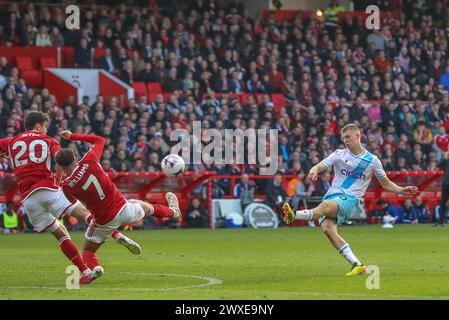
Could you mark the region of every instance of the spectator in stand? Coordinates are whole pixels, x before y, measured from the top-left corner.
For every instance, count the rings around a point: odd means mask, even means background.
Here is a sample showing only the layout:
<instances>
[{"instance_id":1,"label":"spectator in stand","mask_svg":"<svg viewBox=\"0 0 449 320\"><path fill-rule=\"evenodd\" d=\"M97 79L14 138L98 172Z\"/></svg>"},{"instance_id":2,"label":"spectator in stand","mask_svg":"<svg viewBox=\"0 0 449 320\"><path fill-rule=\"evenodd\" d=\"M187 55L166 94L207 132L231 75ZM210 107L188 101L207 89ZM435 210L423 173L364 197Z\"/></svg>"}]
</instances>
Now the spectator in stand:
<instances>
[{"instance_id":1,"label":"spectator in stand","mask_svg":"<svg viewBox=\"0 0 449 320\"><path fill-rule=\"evenodd\" d=\"M416 209L411 199L406 199L403 204L400 208L398 214L396 222L398 223L411 224L418 224L418 217Z\"/></svg>"},{"instance_id":2,"label":"spectator in stand","mask_svg":"<svg viewBox=\"0 0 449 320\"><path fill-rule=\"evenodd\" d=\"M182 80L178 78L177 73L177 69L172 67L169 71L167 79L162 83L163 90L166 92L182 91L183 89L183 85Z\"/></svg>"},{"instance_id":3,"label":"spectator in stand","mask_svg":"<svg viewBox=\"0 0 449 320\"><path fill-rule=\"evenodd\" d=\"M195 198L193 200L192 198L191 206L187 208L185 215L184 215L186 223L187 223L187 227L192 228L203 228L207 227L208 216L207 215L206 211L202 206L201 208L201 203L199 199Z\"/></svg>"},{"instance_id":4,"label":"spectator in stand","mask_svg":"<svg viewBox=\"0 0 449 320\"><path fill-rule=\"evenodd\" d=\"M121 71L121 77L120 75L121 80L128 84L128 85L132 85L136 78L136 72L134 69L134 67L132 61L128 59L124 62L124 66L122 70Z\"/></svg>"},{"instance_id":5,"label":"spectator in stand","mask_svg":"<svg viewBox=\"0 0 449 320\"><path fill-rule=\"evenodd\" d=\"M317 181L316 180L315 189L313 193L314 196L324 196L329 189L331 185L331 184L330 180L331 176L329 172L324 172L326 173L321 174Z\"/></svg>"},{"instance_id":6,"label":"spectator in stand","mask_svg":"<svg viewBox=\"0 0 449 320\"><path fill-rule=\"evenodd\" d=\"M100 57L99 62L99 67L104 70L108 71L110 73L116 73L120 66L119 63L116 58L112 56L112 53L110 48L106 48L104 52L104 55Z\"/></svg>"},{"instance_id":7,"label":"spectator in stand","mask_svg":"<svg viewBox=\"0 0 449 320\"><path fill-rule=\"evenodd\" d=\"M437 135L435 135L434 139L434 143L437 148L434 148L434 150L438 151L438 152L440 159L442 155L449 150L448 145L449 147L449 133L448 135L444 126L440 126Z\"/></svg>"},{"instance_id":8,"label":"spectator in stand","mask_svg":"<svg viewBox=\"0 0 449 320\"><path fill-rule=\"evenodd\" d=\"M440 82L439 83L443 85L445 89L445 90L449 90L449 66L446 66L445 71L441 76L440 78Z\"/></svg>"},{"instance_id":9,"label":"spectator in stand","mask_svg":"<svg viewBox=\"0 0 449 320\"><path fill-rule=\"evenodd\" d=\"M377 202L378 207L379 205L379 210L378 210L371 215L376 217L381 221L384 216L387 215L397 219L399 218L399 209L394 205L388 202L383 199L379 199Z\"/></svg>"},{"instance_id":10,"label":"spectator in stand","mask_svg":"<svg viewBox=\"0 0 449 320\"><path fill-rule=\"evenodd\" d=\"M425 204L423 203L422 196L421 197L420 195L415 198L414 205L419 223L428 223L431 221L429 220L431 216L430 212Z\"/></svg>"},{"instance_id":11,"label":"spectator in stand","mask_svg":"<svg viewBox=\"0 0 449 320\"><path fill-rule=\"evenodd\" d=\"M240 182L236 184L233 191L233 195L235 199L240 199L241 201L242 211L243 213L246 208L246 207L252 203L253 203L254 199L254 195L255 189L254 185L250 184L249 178L248 174L243 173L245 174L242 174Z\"/></svg>"},{"instance_id":12,"label":"spectator in stand","mask_svg":"<svg viewBox=\"0 0 449 320\"><path fill-rule=\"evenodd\" d=\"M139 82L143 82L147 83L152 82L158 82L158 77L156 73L153 68L151 61L145 61L144 69L140 71L137 77L137 79Z\"/></svg>"},{"instance_id":13,"label":"spectator in stand","mask_svg":"<svg viewBox=\"0 0 449 320\"><path fill-rule=\"evenodd\" d=\"M272 208L278 215L282 222L282 206L284 201L286 201L287 194L282 184L282 173L278 171L275 175L273 180L269 182L266 188L266 194L265 203Z\"/></svg>"},{"instance_id":14,"label":"spectator in stand","mask_svg":"<svg viewBox=\"0 0 449 320\"><path fill-rule=\"evenodd\" d=\"M7 234L16 233L19 228L19 221L17 212L13 209L13 204L12 202L8 202L5 209L0 212L0 230Z\"/></svg>"},{"instance_id":15,"label":"spectator in stand","mask_svg":"<svg viewBox=\"0 0 449 320\"><path fill-rule=\"evenodd\" d=\"M75 67L80 68L90 68L91 66L91 51L89 47L88 49L88 44L87 39L83 38L82 38L78 47L76 48L75 53Z\"/></svg>"}]
</instances>

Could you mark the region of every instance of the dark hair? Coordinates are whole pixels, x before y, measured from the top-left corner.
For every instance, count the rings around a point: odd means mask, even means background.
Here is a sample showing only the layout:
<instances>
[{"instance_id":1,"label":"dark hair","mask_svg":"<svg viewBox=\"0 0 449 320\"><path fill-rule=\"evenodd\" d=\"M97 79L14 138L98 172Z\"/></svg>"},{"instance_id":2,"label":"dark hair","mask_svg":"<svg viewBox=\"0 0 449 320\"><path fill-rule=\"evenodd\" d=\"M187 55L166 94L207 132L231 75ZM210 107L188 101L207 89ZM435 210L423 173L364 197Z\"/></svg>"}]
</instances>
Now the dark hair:
<instances>
[{"instance_id":1,"label":"dark hair","mask_svg":"<svg viewBox=\"0 0 449 320\"><path fill-rule=\"evenodd\" d=\"M58 165L63 166L67 166L71 164L75 161L75 156L72 150L68 149L62 149L56 154L55 159L55 161Z\"/></svg>"},{"instance_id":2,"label":"dark hair","mask_svg":"<svg viewBox=\"0 0 449 320\"><path fill-rule=\"evenodd\" d=\"M44 112L36 111L32 111L27 114L26 115L24 121L25 128L27 131L30 130L34 130L36 125L38 124L42 124L43 125L44 123L49 121L48 115L43 113Z\"/></svg>"}]
</instances>

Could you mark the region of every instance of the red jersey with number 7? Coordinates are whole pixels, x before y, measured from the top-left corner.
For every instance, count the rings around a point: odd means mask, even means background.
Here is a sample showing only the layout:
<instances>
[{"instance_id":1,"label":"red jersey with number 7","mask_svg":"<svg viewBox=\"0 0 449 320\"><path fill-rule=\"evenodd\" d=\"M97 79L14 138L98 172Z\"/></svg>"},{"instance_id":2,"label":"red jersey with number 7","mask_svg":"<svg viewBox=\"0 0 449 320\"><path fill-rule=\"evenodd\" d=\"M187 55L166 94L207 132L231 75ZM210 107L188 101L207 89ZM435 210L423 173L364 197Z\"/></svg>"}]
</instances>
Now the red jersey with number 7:
<instances>
[{"instance_id":1,"label":"red jersey with number 7","mask_svg":"<svg viewBox=\"0 0 449 320\"><path fill-rule=\"evenodd\" d=\"M75 198L79 200L84 204L94 217L95 223L103 225L114 219L126 204L126 200L101 166L99 162L101 158L105 142L104 138L98 136L83 134L71 134L71 141L81 141L93 144L91 148L78 163L71 175L63 180L60 185L67 196Z\"/></svg>"},{"instance_id":2,"label":"red jersey with number 7","mask_svg":"<svg viewBox=\"0 0 449 320\"><path fill-rule=\"evenodd\" d=\"M42 188L55 190L59 189L57 182L51 170L51 163L52 157L61 149L58 141L36 130L32 130L21 133L15 137L0 139L0 151L8 155L16 176L18 188L20 193L22 202L33 192Z\"/></svg>"}]
</instances>

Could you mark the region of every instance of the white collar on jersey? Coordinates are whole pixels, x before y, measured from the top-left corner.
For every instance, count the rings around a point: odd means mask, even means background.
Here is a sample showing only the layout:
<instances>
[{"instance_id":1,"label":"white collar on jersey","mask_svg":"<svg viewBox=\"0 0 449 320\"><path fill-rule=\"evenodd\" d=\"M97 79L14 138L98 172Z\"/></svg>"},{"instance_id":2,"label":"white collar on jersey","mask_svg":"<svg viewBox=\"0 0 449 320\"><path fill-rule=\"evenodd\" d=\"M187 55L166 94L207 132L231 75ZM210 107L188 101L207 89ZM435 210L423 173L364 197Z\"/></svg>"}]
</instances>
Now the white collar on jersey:
<instances>
[{"instance_id":1,"label":"white collar on jersey","mask_svg":"<svg viewBox=\"0 0 449 320\"><path fill-rule=\"evenodd\" d=\"M360 155L354 155L349 149L348 147L347 149L351 156L356 157L354 158L362 156L368 151L363 147L362 146L362 151L363 149L362 153L358 154Z\"/></svg>"}]
</instances>

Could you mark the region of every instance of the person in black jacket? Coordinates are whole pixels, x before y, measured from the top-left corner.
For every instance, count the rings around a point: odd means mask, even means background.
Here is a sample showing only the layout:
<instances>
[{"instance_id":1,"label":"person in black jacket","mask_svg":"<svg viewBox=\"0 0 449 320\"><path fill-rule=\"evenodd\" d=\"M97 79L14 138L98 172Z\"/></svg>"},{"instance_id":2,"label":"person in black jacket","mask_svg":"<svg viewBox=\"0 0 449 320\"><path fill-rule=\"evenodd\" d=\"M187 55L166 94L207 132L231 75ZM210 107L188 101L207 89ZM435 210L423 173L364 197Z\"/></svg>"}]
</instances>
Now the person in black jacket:
<instances>
[{"instance_id":1,"label":"person in black jacket","mask_svg":"<svg viewBox=\"0 0 449 320\"><path fill-rule=\"evenodd\" d=\"M90 68L91 66L91 51L89 47L88 49L88 44L87 39L83 38L80 41L80 46L76 48L75 53L75 67L78 68Z\"/></svg>"},{"instance_id":2,"label":"person in black jacket","mask_svg":"<svg viewBox=\"0 0 449 320\"><path fill-rule=\"evenodd\" d=\"M104 70L109 71L107 72L112 73L118 69L122 68L121 67L119 62L116 58L112 56L112 53L110 48L106 48L104 54L99 60L99 67Z\"/></svg>"},{"instance_id":3,"label":"person in black jacket","mask_svg":"<svg viewBox=\"0 0 449 320\"><path fill-rule=\"evenodd\" d=\"M442 158L440 162L440 166L443 166L444 174L443 172L441 188L442 187L441 191L440 214L438 223L434 225L437 226L444 226L444 222L446 214L447 201L449 200L449 151L448 151L444 153L444 157Z\"/></svg>"},{"instance_id":4,"label":"person in black jacket","mask_svg":"<svg viewBox=\"0 0 449 320\"><path fill-rule=\"evenodd\" d=\"M191 206L186 210L185 217L185 221L187 222L187 226L193 228L203 228L207 227L208 216L207 215L206 210L202 207L201 206L200 200L196 198L195 197L192 201Z\"/></svg>"},{"instance_id":5,"label":"person in black jacket","mask_svg":"<svg viewBox=\"0 0 449 320\"><path fill-rule=\"evenodd\" d=\"M278 215L282 222L282 207L284 200L286 202L287 194L282 184L282 173L278 172L275 175L273 180L269 182L267 186L266 193L265 203L272 208L273 208Z\"/></svg>"}]
</instances>

